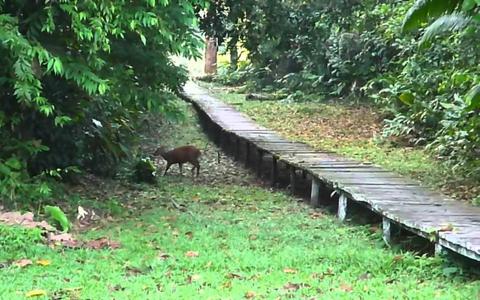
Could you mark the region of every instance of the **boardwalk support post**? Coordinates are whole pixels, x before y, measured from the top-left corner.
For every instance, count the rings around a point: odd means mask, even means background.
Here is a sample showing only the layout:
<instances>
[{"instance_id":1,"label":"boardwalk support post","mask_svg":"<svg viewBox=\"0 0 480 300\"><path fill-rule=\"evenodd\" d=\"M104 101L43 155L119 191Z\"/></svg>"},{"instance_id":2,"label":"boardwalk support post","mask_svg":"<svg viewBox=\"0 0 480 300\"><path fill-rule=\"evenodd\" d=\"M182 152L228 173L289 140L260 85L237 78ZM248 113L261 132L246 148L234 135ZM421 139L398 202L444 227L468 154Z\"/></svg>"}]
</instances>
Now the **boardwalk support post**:
<instances>
[{"instance_id":1,"label":"boardwalk support post","mask_svg":"<svg viewBox=\"0 0 480 300\"><path fill-rule=\"evenodd\" d=\"M214 132L214 139L215 143L219 146L218 147L222 148L222 139L221 128L215 127Z\"/></svg>"},{"instance_id":2,"label":"boardwalk support post","mask_svg":"<svg viewBox=\"0 0 480 300\"><path fill-rule=\"evenodd\" d=\"M263 150L259 149L257 149L257 162L256 169L257 177L261 177L262 172L263 158L264 153Z\"/></svg>"},{"instance_id":3,"label":"boardwalk support post","mask_svg":"<svg viewBox=\"0 0 480 300\"><path fill-rule=\"evenodd\" d=\"M384 217L383 217L382 221L383 239L388 246L390 246L391 242L391 234L392 226L391 222L388 218Z\"/></svg>"},{"instance_id":4,"label":"boardwalk support post","mask_svg":"<svg viewBox=\"0 0 480 300\"><path fill-rule=\"evenodd\" d=\"M296 171L295 167L291 166L289 166L290 180L290 192L293 196L295 194L296 188Z\"/></svg>"},{"instance_id":5,"label":"boardwalk support post","mask_svg":"<svg viewBox=\"0 0 480 300\"><path fill-rule=\"evenodd\" d=\"M338 205L338 211L337 215L339 220L343 222L344 221L345 221L347 214L347 202L348 204L347 196L343 193L341 193L339 198Z\"/></svg>"},{"instance_id":6,"label":"boardwalk support post","mask_svg":"<svg viewBox=\"0 0 480 300\"><path fill-rule=\"evenodd\" d=\"M321 182L320 181L318 178L312 177L311 194L310 201L310 205L313 207L318 207L319 205L319 198Z\"/></svg>"},{"instance_id":7,"label":"boardwalk support post","mask_svg":"<svg viewBox=\"0 0 480 300\"><path fill-rule=\"evenodd\" d=\"M240 139L241 138L237 137L236 136L235 140L234 158L238 161L240 157Z\"/></svg>"},{"instance_id":8,"label":"boardwalk support post","mask_svg":"<svg viewBox=\"0 0 480 300\"><path fill-rule=\"evenodd\" d=\"M248 141L245 141L245 167L248 167L250 158L250 145Z\"/></svg>"},{"instance_id":9,"label":"boardwalk support post","mask_svg":"<svg viewBox=\"0 0 480 300\"><path fill-rule=\"evenodd\" d=\"M272 158L272 162L271 177L271 183L273 187L275 186L278 180L278 161L277 159L273 154Z\"/></svg>"},{"instance_id":10,"label":"boardwalk support post","mask_svg":"<svg viewBox=\"0 0 480 300\"><path fill-rule=\"evenodd\" d=\"M444 246L443 246L437 242L435 245L435 256L445 256L447 253L447 251Z\"/></svg>"}]
</instances>

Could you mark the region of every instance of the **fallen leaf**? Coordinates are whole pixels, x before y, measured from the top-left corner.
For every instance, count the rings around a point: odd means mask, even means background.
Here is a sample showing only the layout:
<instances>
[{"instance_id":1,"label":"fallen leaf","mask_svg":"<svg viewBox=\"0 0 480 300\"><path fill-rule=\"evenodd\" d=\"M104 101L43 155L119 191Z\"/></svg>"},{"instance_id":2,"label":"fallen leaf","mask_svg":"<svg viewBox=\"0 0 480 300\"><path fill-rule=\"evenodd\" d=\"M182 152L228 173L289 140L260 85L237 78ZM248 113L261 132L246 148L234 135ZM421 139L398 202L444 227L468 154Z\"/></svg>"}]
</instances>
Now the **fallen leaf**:
<instances>
[{"instance_id":1,"label":"fallen leaf","mask_svg":"<svg viewBox=\"0 0 480 300\"><path fill-rule=\"evenodd\" d=\"M397 280L393 278L391 278L386 280L385 279L385 284L391 284L395 282Z\"/></svg>"},{"instance_id":2,"label":"fallen leaf","mask_svg":"<svg viewBox=\"0 0 480 300\"><path fill-rule=\"evenodd\" d=\"M244 277L239 274L235 273L229 273L228 275L227 273L227 278L232 279L241 279Z\"/></svg>"},{"instance_id":3,"label":"fallen leaf","mask_svg":"<svg viewBox=\"0 0 480 300\"><path fill-rule=\"evenodd\" d=\"M300 285L295 283L290 283L290 282L283 286L284 289L288 291L297 291L300 287Z\"/></svg>"},{"instance_id":4,"label":"fallen leaf","mask_svg":"<svg viewBox=\"0 0 480 300\"><path fill-rule=\"evenodd\" d=\"M288 291L296 291L301 288L308 288L312 287L308 284L304 283L294 283L288 282L287 284L283 286L284 289Z\"/></svg>"},{"instance_id":5,"label":"fallen leaf","mask_svg":"<svg viewBox=\"0 0 480 300\"><path fill-rule=\"evenodd\" d=\"M223 282L222 287L226 289L230 289L232 286L232 282L230 281L228 281L224 283Z\"/></svg>"},{"instance_id":6,"label":"fallen leaf","mask_svg":"<svg viewBox=\"0 0 480 300\"><path fill-rule=\"evenodd\" d=\"M350 292L354 289L353 288L352 286L345 283L343 283L340 285L340 289L346 292Z\"/></svg>"},{"instance_id":7,"label":"fallen leaf","mask_svg":"<svg viewBox=\"0 0 480 300\"><path fill-rule=\"evenodd\" d=\"M190 257L198 257L199 255L199 253L195 251L187 251L185 254L185 256Z\"/></svg>"},{"instance_id":8,"label":"fallen leaf","mask_svg":"<svg viewBox=\"0 0 480 300\"><path fill-rule=\"evenodd\" d=\"M51 261L46 259L39 259L41 260L37 260L36 263L39 265L43 266L47 266L51 264Z\"/></svg>"},{"instance_id":9,"label":"fallen leaf","mask_svg":"<svg viewBox=\"0 0 480 300\"><path fill-rule=\"evenodd\" d=\"M163 260L165 260L171 257L170 255L166 253L160 252L158 256L157 257Z\"/></svg>"},{"instance_id":10,"label":"fallen leaf","mask_svg":"<svg viewBox=\"0 0 480 300\"><path fill-rule=\"evenodd\" d=\"M310 218L312 219L316 219L324 217L323 213L319 212L314 212L310 213Z\"/></svg>"},{"instance_id":11,"label":"fallen leaf","mask_svg":"<svg viewBox=\"0 0 480 300\"><path fill-rule=\"evenodd\" d=\"M245 293L245 298L247 299L251 299L255 297L256 295L256 293L252 291L249 291Z\"/></svg>"},{"instance_id":12,"label":"fallen leaf","mask_svg":"<svg viewBox=\"0 0 480 300\"><path fill-rule=\"evenodd\" d=\"M331 276L335 275L335 274L332 268L328 268L326 272L323 273L324 276Z\"/></svg>"},{"instance_id":13,"label":"fallen leaf","mask_svg":"<svg viewBox=\"0 0 480 300\"><path fill-rule=\"evenodd\" d=\"M25 296L29 298L32 297L44 296L48 294L47 293L45 290L38 289L36 290L32 290L26 293Z\"/></svg>"},{"instance_id":14,"label":"fallen leaf","mask_svg":"<svg viewBox=\"0 0 480 300\"><path fill-rule=\"evenodd\" d=\"M125 269L126 273L130 276L136 276L144 273L144 271L136 267L132 267L128 266Z\"/></svg>"},{"instance_id":15,"label":"fallen leaf","mask_svg":"<svg viewBox=\"0 0 480 300\"><path fill-rule=\"evenodd\" d=\"M13 265L20 267L24 267L32 264L32 261L29 259L21 259L19 260L14 262Z\"/></svg>"},{"instance_id":16,"label":"fallen leaf","mask_svg":"<svg viewBox=\"0 0 480 300\"><path fill-rule=\"evenodd\" d=\"M297 273L297 270L290 268L285 268L283 271L284 273L293 274Z\"/></svg>"},{"instance_id":17,"label":"fallen leaf","mask_svg":"<svg viewBox=\"0 0 480 300\"><path fill-rule=\"evenodd\" d=\"M198 274L192 274L194 275L189 275L187 279L187 282L190 283L197 281L201 279L201 276Z\"/></svg>"},{"instance_id":18,"label":"fallen leaf","mask_svg":"<svg viewBox=\"0 0 480 300\"><path fill-rule=\"evenodd\" d=\"M453 231L454 227L452 224L447 224L443 226L437 231L440 232L448 232Z\"/></svg>"},{"instance_id":19,"label":"fallen leaf","mask_svg":"<svg viewBox=\"0 0 480 300\"><path fill-rule=\"evenodd\" d=\"M188 237L186 238L192 239L193 237L193 232L189 231L190 232L186 232L185 235Z\"/></svg>"},{"instance_id":20,"label":"fallen leaf","mask_svg":"<svg viewBox=\"0 0 480 300\"><path fill-rule=\"evenodd\" d=\"M54 233L48 233L47 236L48 244L51 246L56 245L60 245L71 248L75 248L80 247L81 243L79 241L75 240L71 234L67 233L62 233L58 234Z\"/></svg>"},{"instance_id":21,"label":"fallen leaf","mask_svg":"<svg viewBox=\"0 0 480 300\"><path fill-rule=\"evenodd\" d=\"M393 261L396 262L398 262L404 259L403 255L397 255L393 257Z\"/></svg>"},{"instance_id":22,"label":"fallen leaf","mask_svg":"<svg viewBox=\"0 0 480 300\"><path fill-rule=\"evenodd\" d=\"M96 250L107 248L113 249L117 249L120 247L120 243L115 241L111 241L104 237L89 241L84 245L88 248Z\"/></svg>"}]
</instances>

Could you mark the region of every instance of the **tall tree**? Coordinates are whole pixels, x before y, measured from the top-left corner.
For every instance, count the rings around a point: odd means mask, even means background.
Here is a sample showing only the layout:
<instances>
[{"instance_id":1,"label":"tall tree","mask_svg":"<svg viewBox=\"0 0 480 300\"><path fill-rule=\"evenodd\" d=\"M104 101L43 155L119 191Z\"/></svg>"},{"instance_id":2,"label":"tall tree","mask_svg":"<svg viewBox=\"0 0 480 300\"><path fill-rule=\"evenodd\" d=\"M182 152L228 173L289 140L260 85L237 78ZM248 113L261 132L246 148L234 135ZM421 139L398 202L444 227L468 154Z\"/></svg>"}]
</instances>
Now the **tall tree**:
<instances>
[{"instance_id":1,"label":"tall tree","mask_svg":"<svg viewBox=\"0 0 480 300\"><path fill-rule=\"evenodd\" d=\"M128 151L127 141L135 136L131 131L140 112L153 109L165 112L175 113L175 108L165 93L176 91L186 79L186 71L174 65L170 59L171 55L200 56L198 49L202 42L197 33L197 25L193 7L205 5L204 0L146 0L142 1L112 0L87 1L71 0L48 1L0 0L0 99L0 194L16 189L15 178L27 176L25 170L35 174L47 169L53 169L76 165L105 170L107 161L111 166Z\"/></svg>"}]
</instances>

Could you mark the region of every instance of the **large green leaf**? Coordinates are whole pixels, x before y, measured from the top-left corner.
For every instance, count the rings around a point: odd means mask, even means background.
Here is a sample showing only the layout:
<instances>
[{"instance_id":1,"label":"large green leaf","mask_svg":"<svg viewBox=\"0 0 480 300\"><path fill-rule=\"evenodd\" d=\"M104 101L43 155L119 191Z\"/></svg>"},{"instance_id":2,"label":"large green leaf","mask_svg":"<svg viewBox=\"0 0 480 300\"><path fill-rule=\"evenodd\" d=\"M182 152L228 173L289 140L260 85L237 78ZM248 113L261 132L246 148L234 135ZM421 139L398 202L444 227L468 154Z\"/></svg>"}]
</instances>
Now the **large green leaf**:
<instances>
[{"instance_id":1,"label":"large green leaf","mask_svg":"<svg viewBox=\"0 0 480 300\"><path fill-rule=\"evenodd\" d=\"M466 100L467 108L470 110L479 109L480 107L480 84L478 84L471 89L466 96Z\"/></svg>"},{"instance_id":2,"label":"large green leaf","mask_svg":"<svg viewBox=\"0 0 480 300\"><path fill-rule=\"evenodd\" d=\"M406 31L414 29L427 22L433 18L438 17L445 14L450 13L462 3L462 0L417 0L414 4L408 11L404 19L402 26L402 30Z\"/></svg>"},{"instance_id":3,"label":"large green leaf","mask_svg":"<svg viewBox=\"0 0 480 300\"><path fill-rule=\"evenodd\" d=\"M461 13L453 13L451 14L442 16L434 21L434 22L427 27L424 33L420 42L420 45L425 46L429 44L433 39L434 37L446 32L450 32L457 31L464 29L470 22L471 18Z\"/></svg>"},{"instance_id":4,"label":"large green leaf","mask_svg":"<svg viewBox=\"0 0 480 300\"><path fill-rule=\"evenodd\" d=\"M399 98L405 105L409 106L413 105L413 103L415 99L414 95L410 92L403 92L399 97Z\"/></svg>"}]
</instances>

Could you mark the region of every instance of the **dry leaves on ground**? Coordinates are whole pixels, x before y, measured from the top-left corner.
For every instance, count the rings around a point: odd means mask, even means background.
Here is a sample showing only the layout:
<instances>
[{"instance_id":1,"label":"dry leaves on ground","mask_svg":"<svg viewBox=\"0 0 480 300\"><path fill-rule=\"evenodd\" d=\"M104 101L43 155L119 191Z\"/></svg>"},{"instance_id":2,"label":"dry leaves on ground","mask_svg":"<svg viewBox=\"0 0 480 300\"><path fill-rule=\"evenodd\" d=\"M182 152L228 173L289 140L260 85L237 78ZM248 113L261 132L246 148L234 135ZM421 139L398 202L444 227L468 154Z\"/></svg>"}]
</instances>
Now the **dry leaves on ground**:
<instances>
[{"instance_id":1,"label":"dry leaves on ground","mask_svg":"<svg viewBox=\"0 0 480 300\"><path fill-rule=\"evenodd\" d=\"M80 241L75 239L71 234L67 233L55 234L49 233L47 236L48 244L52 246L62 246L70 248L86 248L96 250L109 248L110 249L118 249L122 245L118 241L114 241L109 239L105 237L101 237L94 240L86 241Z\"/></svg>"},{"instance_id":2,"label":"dry leaves on ground","mask_svg":"<svg viewBox=\"0 0 480 300\"><path fill-rule=\"evenodd\" d=\"M36 261L36 264L39 265L43 266L47 266L51 264L51 261L47 259L40 259Z\"/></svg>"},{"instance_id":3,"label":"dry leaves on ground","mask_svg":"<svg viewBox=\"0 0 480 300\"><path fill-rule=\"evenodd\" d=\"M6 212L0 211L0 222L9 225L19 225L26 228L38 228L49 231L53 231L56 229L50 225L45 221L38 222L33 220L35 215L31 212L27 212L23 214L19 212Z\"/></svg>"},{"instance_id":4,"label":"dry leaves on ground","mask_svg":"<svg viewBox=\"0 0 480 300\"><path fill-rule=\"evenodd\" d=\"M256 295L256 293L252 291L249 291L245 293L245 298L248 299L253 299Z\"/></svg>"},{"instance_id":5,"label":"dry leaves on ground","mask_svg":"<svg viewBox=\"0 0 480 300\"><path fill-rule=\"evenodd\" d=\"M20 267L25 267L29 265L32 265L33 262L29 259L21 259L19 260L18 260L14 262L13 261L13 265Z\"/></svg>"},{"instance_id":6,"label":"dry leaves on ground","mask_svg":"<svg viewBox=\"0 0 480 300\"><path fill-rule=\"evenodd\" d=\"M343 291L347 292L351 292L353 289L354 288L350 285L345 283L343 283L340 285L340 289Z\"/></svg>"},{"instance_id":7,"label":"dry leaves on ground","mask_svg":"<svg viewBox=\"0 0 480 300\"><path fill-rule=\"evenodd\" d=\"M285 268L283 271L284 273L293 274L297 273L297 270L295 269L289 268Z\"/></svg>"},{"instance_id":8,"label":"dry leaves on ground","mask_svg":"<svg viewBox=\"0 0 480 300\"><path fill-rule=\"evenodd\" d=\"M185 254L185 256L190 257L198 257L199 255L199 253L195 251L187 251Z\"/></svg>"}]
</instances>

